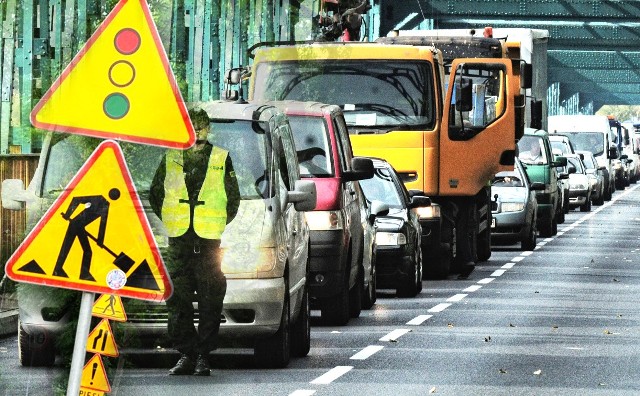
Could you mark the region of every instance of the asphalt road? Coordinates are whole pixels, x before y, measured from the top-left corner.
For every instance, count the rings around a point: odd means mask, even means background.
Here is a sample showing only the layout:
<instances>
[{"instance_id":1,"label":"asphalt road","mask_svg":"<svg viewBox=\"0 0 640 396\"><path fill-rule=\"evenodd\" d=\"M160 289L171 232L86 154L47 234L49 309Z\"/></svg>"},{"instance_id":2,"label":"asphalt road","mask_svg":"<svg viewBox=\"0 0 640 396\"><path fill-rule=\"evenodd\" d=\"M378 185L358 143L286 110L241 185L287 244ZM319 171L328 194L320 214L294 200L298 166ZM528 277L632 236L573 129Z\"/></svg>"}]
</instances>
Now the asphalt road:
<instances>
[{"instance_id":1,"label":"asphalt road","mask_svg":"<svg viewBox=\"0 0 640 396\"><path fill-rule=\"evenodd\" d=\"M134 365L121 358L110 373L111 395L369 395L639 395L640 391L640 203L639 185L616 192L612 201L587 213L571 212L555 237L539 240L535 252L521 252L517 245L495 247L491 259L477 267L468 280L425 281L423 292L414 299L397 299L392 291L381 291L374 309L367 311L344 327L321 326L314 317L312 332L312 348L308 357L293 360L287 369L263 370L254 365L248 350L220 350L213 357L212 377L168 377L167 371L178 356L164 350L148 351L147 359L137 359ZM66 368L23 368L18 365L16 336L0 339L0 395L52 395L57 383L63 395Z\"/></svg>"}]
</instances>

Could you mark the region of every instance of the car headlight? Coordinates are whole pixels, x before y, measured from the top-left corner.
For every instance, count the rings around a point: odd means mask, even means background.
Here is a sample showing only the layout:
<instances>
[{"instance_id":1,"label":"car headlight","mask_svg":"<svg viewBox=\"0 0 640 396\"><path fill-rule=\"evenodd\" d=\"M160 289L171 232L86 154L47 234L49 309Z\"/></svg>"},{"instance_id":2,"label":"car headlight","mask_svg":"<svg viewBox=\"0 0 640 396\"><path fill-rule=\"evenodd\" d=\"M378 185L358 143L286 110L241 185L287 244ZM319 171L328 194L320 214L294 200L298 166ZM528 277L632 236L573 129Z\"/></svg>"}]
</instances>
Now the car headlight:
<instances>
[{"instance_id":1,"label":"car headlight","mask_svg":"<svg viewBox=\"0 0 640 396\"><path fill-rule=\"evenodd\" d=\"M522 211L524 208L524 203L520 202L503 202L501 205L501 211L504 212L513 212Z\"/></svg>"},{"instance_id":2,"label":"car headlight","mask_svg":"<svg viewBox=\"0 0 640 396\"><path fill-rule=\"evenodd\" d=\"M415 210L420 220L432 219L441 217L441 207L437 204L433 203L429 206L416 208Z\"/></svg>"},{"instance_id":3,"label":"car headlight","mask_svg":"<svg viewBox=\"0 0 640 396\"><path fill-rule=\"evenodd\" d=\"M407 242L406 237L403 233L383 232L376 232L376 236L375 238L377 246L396 246L405 245Z\"/></svg>"},{"instance_id":4,"label":"car headlight","mask_svg":"<svg viewBox=\"0 0 640 396\"><path fill-rule=\"evenodd\" d=\"M343 221L342 217L341 212L337 211L309 211L304 213L310 230L328 230L343 229Z\"/></svg>"}]
</instances>

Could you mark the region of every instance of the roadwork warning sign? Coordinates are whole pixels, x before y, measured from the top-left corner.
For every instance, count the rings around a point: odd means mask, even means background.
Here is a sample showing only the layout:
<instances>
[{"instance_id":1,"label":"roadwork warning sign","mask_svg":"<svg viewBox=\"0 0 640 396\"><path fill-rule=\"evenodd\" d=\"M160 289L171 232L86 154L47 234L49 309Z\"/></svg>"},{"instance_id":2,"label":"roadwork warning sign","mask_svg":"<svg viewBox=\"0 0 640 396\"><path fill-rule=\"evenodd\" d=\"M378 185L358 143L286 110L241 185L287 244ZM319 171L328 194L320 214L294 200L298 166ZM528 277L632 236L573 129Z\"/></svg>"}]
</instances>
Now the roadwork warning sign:
<instances>
[{"instance_id":1,"label":"roadwork warning sign","mask_svg":"<svg viewBox=\"0 0 640 396\"><path fill-rule=\"evenodd\" d=\"M114 141L105 141L100 144L50 208L6 263L6 273L11 279L18 281L154 301L166 300L172 294L172 285L163 262L146 216L120 148Z\"/></svg>"}]
</instances>

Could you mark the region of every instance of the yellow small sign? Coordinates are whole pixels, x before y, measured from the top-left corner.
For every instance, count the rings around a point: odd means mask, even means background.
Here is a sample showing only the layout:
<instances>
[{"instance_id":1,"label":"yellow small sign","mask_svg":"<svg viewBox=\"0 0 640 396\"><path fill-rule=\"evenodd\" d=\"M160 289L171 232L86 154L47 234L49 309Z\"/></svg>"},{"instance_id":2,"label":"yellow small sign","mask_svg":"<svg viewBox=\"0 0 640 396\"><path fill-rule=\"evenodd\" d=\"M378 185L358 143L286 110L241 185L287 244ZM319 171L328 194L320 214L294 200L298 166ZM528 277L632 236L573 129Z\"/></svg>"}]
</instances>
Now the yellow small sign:
<instances>
[{"instance_id":1,"label":"yellow small sign","mask_svg":"<svg viewBox=\"0 0 640 396\"><path fill-rule=\"evenodd\" d=\"M116 321L125 322L127 319L122 300L118 295L108 294L103 294L95 301L92 310L92 316L99 317Z\"/></svg>"},{"instance_id":2,"label":"yellow small sign","mask_svg":"<svg viewBox=\"0 0 640 396\"><path fill-rule=\"evenodd\" d=\"M84 367L82 372L81 387L93 390L101 391L109 393L111 389L106 373L106 371L101 356L98 354L94 354Z\"/></svg>"},{"instance_id":3,"label":"yellow small sign","mask_svg":"<svg viewBox=\"0 0 640 396\"><path fill-rule=\"evenodd\" d=\"M12 280L90 292L111 294L151 301L165 301L172 293L172 285L157 246L143 207L132 180L120 147L114 141L103 141L95 150L66 188L6 263L6 273Z\"/></svg>"},{"instance_id":4,"label":"yellow small sign","mask_svg":"<svg viewBox=\"0 0 640 396\"><path fill-rule=\"evenodd\" d=\"M106 394L105 393L100 391L96 391L91 389L81 387L79 392L79 396L103 396Z\"/></svg>"},{"instance_id":5,"label":"yellow small sign","mask_svg":"<svg viewBox=\"0 0 640 396\"><path fill-rule=\"evenodd\" d=\"M88 336L87 345L87 352L91 352L113 357L117 357L119 355L115 339L108 320L104 318L93 330Z\"/></svg>"},{"instance_id":6,"label":"yellow small sign","mask_svg":"<svg viewBox=\"0 0 640 396\"><path fill-rule=\"evenodd\" d=\"M116 139L173 148L189 148L195 141L195 133L155 25L145 0L120 0L112 11L34 108L31 114L31 122L35 127L58 132L65 132L110 139Z\"/></svg>"}]
</instances>

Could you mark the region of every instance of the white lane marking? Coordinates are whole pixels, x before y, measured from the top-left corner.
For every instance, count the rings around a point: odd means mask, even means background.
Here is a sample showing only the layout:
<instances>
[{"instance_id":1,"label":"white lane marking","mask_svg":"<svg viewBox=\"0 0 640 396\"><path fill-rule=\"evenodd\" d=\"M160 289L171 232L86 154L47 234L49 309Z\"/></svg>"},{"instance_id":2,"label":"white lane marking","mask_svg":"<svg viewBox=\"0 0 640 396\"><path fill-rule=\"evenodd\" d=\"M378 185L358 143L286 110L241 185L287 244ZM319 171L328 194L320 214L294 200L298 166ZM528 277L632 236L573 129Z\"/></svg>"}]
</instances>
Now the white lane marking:
<instances>
[{"instance_id":1,"label":"white lane marking","mask_svg":"<svg viewBox=\"0 0 640 396\"><path fill-rule=\"evenodd\" d=\"M466 292L474 292L482 288L482 286L480 285L473 285L461 291Z\"/></svg>"},{"instance_id":2,"label":"white lane marking","mask_svg":"<svg viewBox=\"0 0 640 396\"><path fill-rule=\"evenodd\" d=\"M506 264L501 267L503 269L510 269L516 264L512 262L511 262Z\"/></svg>"},{"instance_id":3,"label":"white lane marking","mask_svg":"<svg viewBox=\"0 0 640 396\"><path fill-rule=\"evenodd\" d=\"M428 312L441 312L453 304L447 303L441 303L429 309Z\"/></svg>"},{"instance_id":4,"label":"white lane marking","mask_svg":"<svg viewBox=\"0 0 640 396\"><path fill-rule=\"evenodd\" d=\"M542 242L537 243L537 246L543 246L547 244L547 243L546 241L542 241Z\"/></svg>"},{"instance_id":5,"label":"white lane marking","mask_svg":"<svg viewBox=\"0 0 640 396\"><path fill-rule=\"evenodd\" d=\"M477 283L480 284L487 284L493 281L496 278L485 278L483 279L478 281Z\"/></svg>"},{"instance_id":6,"label":"white lane marking","mask_svg":"<svg viewBox=\"0 0 640 396\"><path fill-rule=\"evenodd\" d=\"M520 254L522 256L528 256L532 254L532 252L530 251L525 251Z\"/></svg>"},{"instance_id":7,"label":"white lane marking","mask_svg":"<svg viewBox=\"0 0 640 396\"><path fill-rule=\"evenodd\" d=\"M446 300L448 302L458 302L465 298L468 295L466 294L457 294L451 297Z\"/></svg>"},{"instance_id":8,"label":"white lane marking","mask_svg":"<svg viewBox=\"0 0 640 396\"><path fill-rule=\"evenodd\" d=\"M565 232L563 231L559 232L557 232L556 237L559 236L564 235Z\"/></svg>"},{"instance_id":9,"label":"white lane marking","mask_svg":"<svg viewBox=\"0 0 640 396\"><path fill-rule=\"evenodd\" d=\"M554 241L553 240L553 238L547 238L543 240L546 242Z\"/></svg>"},{"instance_id":10,"label":"white lane marking","mask_svg":"<svg viewBox=\"0 0 640 396\"><path fill-rule=\"evenodd\" d=\"M379 341L385 342L398 340L398 338L407 333L411 331L408 329L396 329L379 339Z\"/></svg>"},{"instance_id":11,"label":"white lane marking","mask_svg":"<svg viewBox=\"0 0 640 396\"><path fill-rule=\"evenodd\" d=\"M353 369L353 366L338 366L328 371L328 372L313 380L309 383L316 384L329 384L341 376Z\"/></svg>"},{"instance_id":12,"label":"white lane marking","mask_svg":"<svg viewBox=\"0 0 640 396\"><path fill-rule=\"evenodd\" d=\"M517 262L521 261L526 257L520 256L518 256L511 259L512 262Z\"/></svg>"},{"instance_id":13,"label":"white lane marking","mask_svg":"<svg viewBox=\"0 0 640 396\"><path fill-rule=\"evenodd\" d=\"M366 347L357 353L350 357L350 359L355 360L364 360L366 359L372 355L383 349L385 347L378 345L371 345Z\"/></svg>"},{"instance_id":14,"label":"white lane marking","mask_svg":"<svg viewBox=\"0 0 640 396\"><path fill-rule=\"evenodd\" d=\"M315 394L316 392L316 390L297 390L289 394L289 396L311 396Z\"/></svg>"},{"instance_id":15,"label":"white lane marking","mask_svg":"<svg viewBox=\"0 0 640 396\"><path fill-rule=\"evenodd\" d=\"M490 276L494 277L498 277L502 275L507 271L503 269L498 269L500 270L495 270Z\"/></svg>"},{"instance_id":16,"label":"white lane marking","mask_svg":"<svg viewBox=\"0 0 640 396\"><path fill-rule=\"evenodd\" d=\"M408 325L420 325L425 321L430 318L434 316L432 315L420 315L406 323Z\"/></svg>"}]
</instances>

